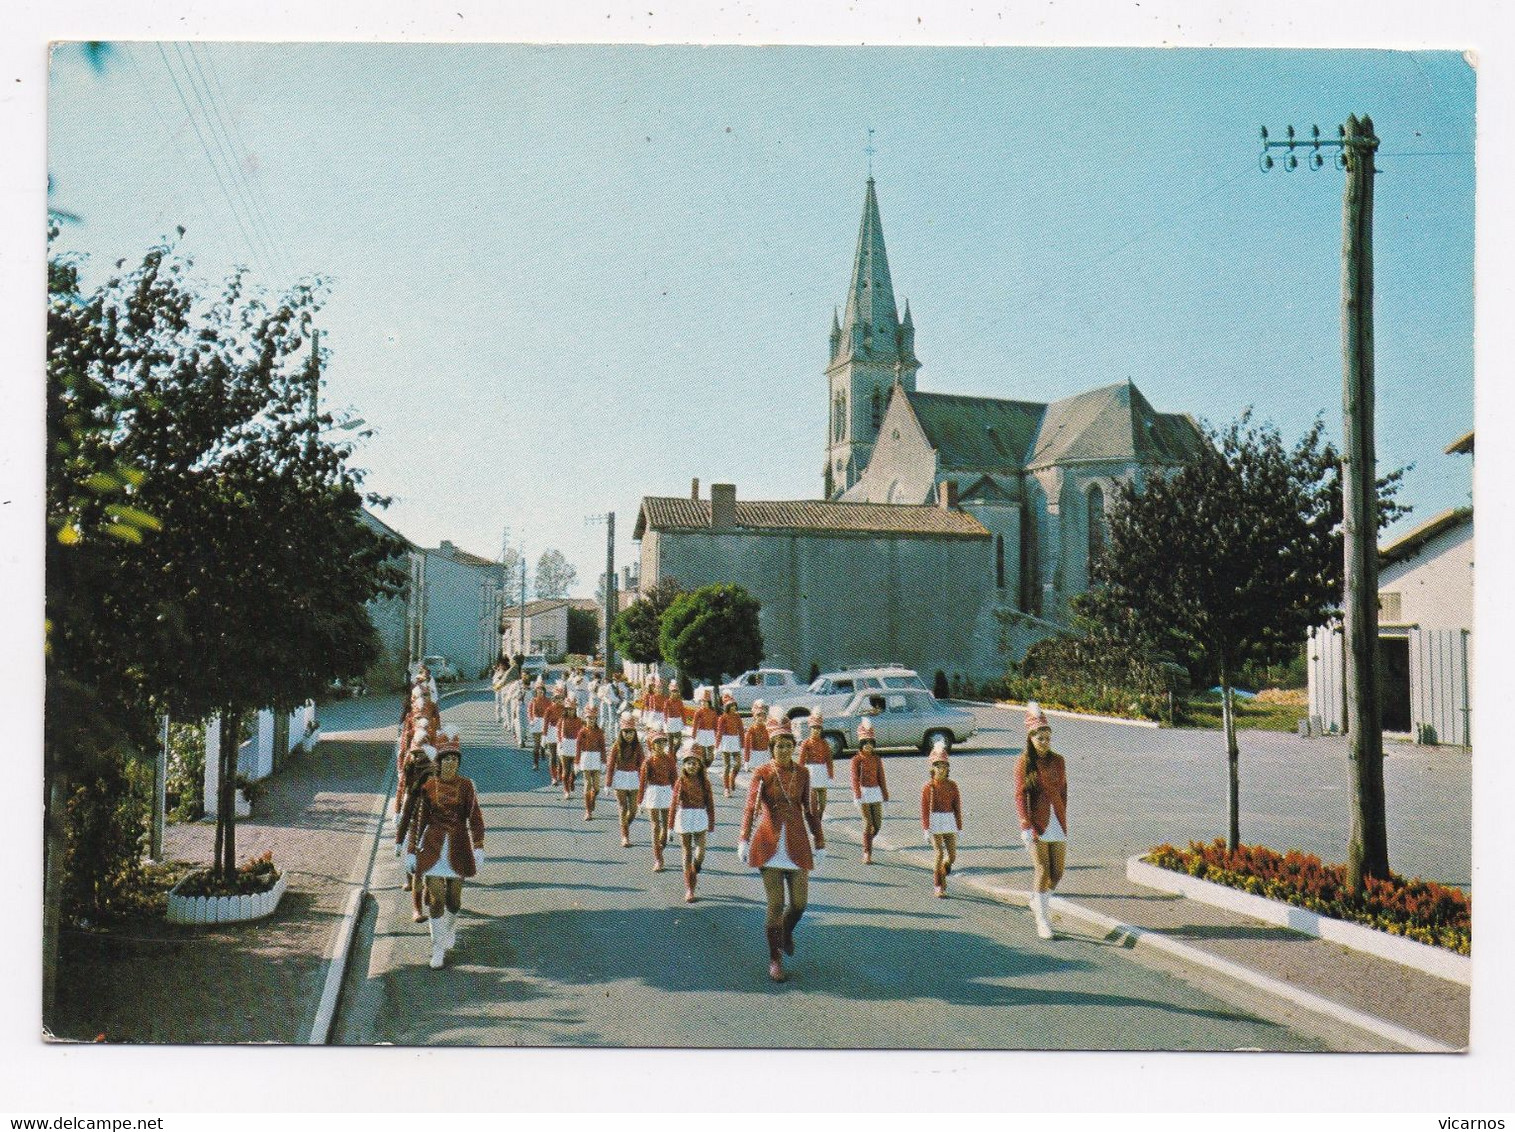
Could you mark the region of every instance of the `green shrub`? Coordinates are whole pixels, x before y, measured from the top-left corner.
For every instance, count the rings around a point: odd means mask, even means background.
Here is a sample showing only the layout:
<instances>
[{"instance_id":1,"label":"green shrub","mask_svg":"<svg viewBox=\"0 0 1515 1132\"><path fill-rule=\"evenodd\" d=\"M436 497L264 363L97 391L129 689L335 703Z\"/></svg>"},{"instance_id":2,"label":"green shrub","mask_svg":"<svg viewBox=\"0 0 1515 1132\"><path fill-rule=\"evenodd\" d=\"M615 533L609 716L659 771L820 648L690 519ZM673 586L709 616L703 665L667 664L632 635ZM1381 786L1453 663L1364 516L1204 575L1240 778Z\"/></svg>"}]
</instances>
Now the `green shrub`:
<instances>
[{"instance_id":1,"label":"green shrub","mask_svg":"<svg viewBox=\"0 0 1515 1132\"><path fill-rule=\"evenodd\" d=\"M142 862L147 849L153 790L153 767L135 760L118 763L101 762L88 778L74 785L63 810L64 836L62 914L66 922L80 925L115 920L139 910L152 893Z\"/></svg>"},{"instance_id":2,"label":"green shrub","mask_svg":"<svg viewBox=\"0 0 1515 1132\"><path fill-rule=\"evenodd\" d=\"M168 819L175 822L197 821L204 816L203 794L204 788L205 728L203 724L171 724L169 729L168 770L166 789L166 806Z\"/></svg>"},{"instance_id":3,"label":"green shrub","mask_svg":"<svg viewBox=\"0 0 1515 1132\"><path fill-rule=\"evenodd\" d=\"M1119 716L1171 722L1170 677L1164 669L1147 658L1140 650L1106 633L1097 631L1083 636L1059 636L1038 642L1029 649L1023 662L1007 674L1003 688L1005 699L1037 701L1045 706Z\"/></svg>"}]
</instances>

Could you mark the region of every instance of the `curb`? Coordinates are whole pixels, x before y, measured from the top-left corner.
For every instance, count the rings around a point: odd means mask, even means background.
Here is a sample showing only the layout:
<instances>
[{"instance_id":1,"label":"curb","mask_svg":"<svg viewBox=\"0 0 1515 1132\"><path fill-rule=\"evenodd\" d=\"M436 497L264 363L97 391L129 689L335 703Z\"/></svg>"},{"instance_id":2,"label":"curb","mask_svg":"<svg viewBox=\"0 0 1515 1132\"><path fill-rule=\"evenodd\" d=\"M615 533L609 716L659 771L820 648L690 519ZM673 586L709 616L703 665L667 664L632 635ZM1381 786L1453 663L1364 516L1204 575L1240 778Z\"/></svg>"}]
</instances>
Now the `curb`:
<instances>
[{"instance_id":1,"label":"curb","mask_svg":"<svg viewBox=\"0 0 1515 1132\"><path fill-rule=\"evenodd\" d=\"M1043 709L1048 716L1066 719L1099 722L1148 729L1159 729L1161 725L1155 721L1133 719L1088 713L1074 712L1061 709L1044 708ZM1024 709L1026 704L1012 701L983 702L979 701L957 701L987 707L998 708L1006 710Z\"/></svg>"},{"instance_id":2,"label":"curb","mask_svg":"<svg viewBox=\"0 0 1515 1132\"><path fill-rule=\"evenodd\" d=\"M1471 958L1350 921L1324 916L1293 904L1267 898L1150 864L1137 854L1127 860L1126 878L1137 884L1178 895L1270 923L1315 938L1319 938L1465 986L1471 986Z\"/></svg>"},{"instance_id":3,"label":"curb","mask_svg":"<svg viewBox=\"0 0 1515 1132\"><path fill-rule=\"evenodd\" d=\"M1303 1009L1340 1021L1413 1052L1460 1053L1464 1050L1287 984L1149 929L1123 923L1114 918L1054 895L1048 903L1051 909L1095 925L1107 935L1125 936L1133 945L1163 952L1184 962L1201 967L1263 991ZM1029 893L965 876L958 883L1002 903L1020 906L1028 903ZM846 831L849 841L861 844L861 834L851 821L834 825L835 832ZM906 851L876 837L874 846L898 854Z\"/></svg>"}]
</instances>

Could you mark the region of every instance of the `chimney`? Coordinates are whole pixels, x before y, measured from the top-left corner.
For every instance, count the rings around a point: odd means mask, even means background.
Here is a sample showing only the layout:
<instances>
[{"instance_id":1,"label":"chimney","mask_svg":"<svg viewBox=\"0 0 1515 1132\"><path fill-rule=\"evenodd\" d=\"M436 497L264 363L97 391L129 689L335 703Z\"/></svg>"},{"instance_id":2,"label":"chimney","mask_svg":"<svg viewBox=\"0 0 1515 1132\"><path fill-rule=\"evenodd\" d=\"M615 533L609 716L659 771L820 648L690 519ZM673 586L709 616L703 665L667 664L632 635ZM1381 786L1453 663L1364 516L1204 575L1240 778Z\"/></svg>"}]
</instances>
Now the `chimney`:
<instances>
[{"instance_id":1,"label":"chimney","mask_svg":"<svg viewBox=\"0 0 1515 1132\"><path fill-rule=\"evenodd\" d=\"M956 509L958 505L958 484L953 480L947 480L937 483L937 506L944 509Z\"/></svg>"},{"instance_id":2,"label":"chimney","mask_svg":"<svg viewBox=\"0 0 1515 1132\"><path fill-rule=\"evenodd\" d=\"M452 542L448 540L442 540L440 544L440 549L442 552L452 554L456 548Z\"/></svg>"},{"instance_id":3,"label":"chimney","mask_svg":"<svg viewBox=\"0 0 1515 1132\"><path fill-rule=\"evenodd\" d=\"M711 484L711 528L719 530L730 530L736 528L736 501L734 484Z\"/></svg>"},{"instance_id":4,"label":"chimney","mask_svg":"<svg viewBox=\"0 0 1515 1132\"><path fill-rule=\"evenodd\" d=\"M692 479L691 492L691 499L697 501L699 498L699 480L697 477Z\"/></svg>"}]
</instances>

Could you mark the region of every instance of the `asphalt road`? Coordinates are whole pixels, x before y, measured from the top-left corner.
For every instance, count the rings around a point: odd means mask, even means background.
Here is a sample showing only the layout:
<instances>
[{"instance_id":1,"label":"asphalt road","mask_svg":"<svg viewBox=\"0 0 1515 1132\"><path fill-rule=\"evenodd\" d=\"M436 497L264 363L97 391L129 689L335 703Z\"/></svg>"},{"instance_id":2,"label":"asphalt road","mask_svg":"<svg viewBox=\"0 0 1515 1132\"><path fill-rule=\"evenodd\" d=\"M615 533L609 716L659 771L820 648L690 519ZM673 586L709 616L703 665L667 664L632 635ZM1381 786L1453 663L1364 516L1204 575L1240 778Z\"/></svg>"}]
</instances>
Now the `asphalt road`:
<instances>
[{"instance_id":1,"label":"asphalt road","mask_svg":"<svg viewBox=\"0 0 1515 1132\"><path fill-rule=\"evenodd\" d=\"M592 822L501 738L487 693L444 705L445 718L463 728L464 772L478 783L488 826L485 869L467 888L458 928L462 946L440 972L429 969L425 926L412 924L396 861L382 848L372 882L377 899L360 936L334 1040L343 1044L887 1048L1320 1049L1324 1042L1307 1027L1280 1024L1275 1011L1239 1009L1201 989L1202 980L1139 962L1117 942L1077 936L1041 941L1025 911L959 892L945 901L932 897L929 874L901 854L881 853L875 866L861 866L855 839L841 834L855 812L833 798L836 831L827 863L812 877L810 907L798 930L790 981L778 987L767 980L761 883L734 855L740 799L722 800L697 904L684 905L676 850L666 873L652 874L647 823L636 822L631 850L620 847L613 801L603 802ZM1024 869L1024 853L1005 848L1009 753L977 741L960 752L953 765L969 803L961 866L973 870ZM925 761L908 755L887 760L895 802L885 827L900 843L919 843L916 806ZM1097 758L1110 759L1112 743L1097 747L1067 728L1074 798L1090 797ZM1096 839L1087 843L1112 853L1128 834ZM1070 853L1070 873L1099 866ZM1139 767L1140 747L1122 757Z\"/></svg>"}]
</instances>

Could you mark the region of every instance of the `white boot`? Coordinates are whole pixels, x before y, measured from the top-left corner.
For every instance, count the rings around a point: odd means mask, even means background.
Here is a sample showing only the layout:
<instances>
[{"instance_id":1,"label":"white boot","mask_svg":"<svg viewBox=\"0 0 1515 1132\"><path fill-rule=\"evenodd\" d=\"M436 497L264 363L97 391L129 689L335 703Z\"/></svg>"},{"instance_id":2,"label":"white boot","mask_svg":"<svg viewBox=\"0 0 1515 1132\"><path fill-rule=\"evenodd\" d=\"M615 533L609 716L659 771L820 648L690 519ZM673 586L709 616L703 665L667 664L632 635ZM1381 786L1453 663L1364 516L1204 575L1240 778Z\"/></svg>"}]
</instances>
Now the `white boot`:
<instances>
[{"instance_id":1,"label":"white boot","mask_svg":"<svg viewBox=\"0 0 1515 1132\"><path fill-rule=\"evenodd\" d=\"M429 918L428 925L431 941L430 968L439 969L443 967L445 960L445 930L439 918Z\"/></svg>"},{"instance_id":2,"label":"white boot","mask_svg":"<svg viewBox=\"0 0 1515 1132\"><path fill-rule=\"evenodd\" d=\"M1043 939L1050 939L1054 936L1048 917L1047 903L1048 899L1047 893L1041 892L1032 893L1031 906L1038 936Z\"/></svg>"},{"instance_id":3,"label":"white boot","mask_svg":"<svg viewBox=\"0 0 1515 1132\"><path fill-rule=\"evenodd\" d=\"M456 926L457 913L452 911L445 911L442 917L442 925L444 937L443 944L444 950L451 951L457 947Z\"/></svg>"}]
</instances>

